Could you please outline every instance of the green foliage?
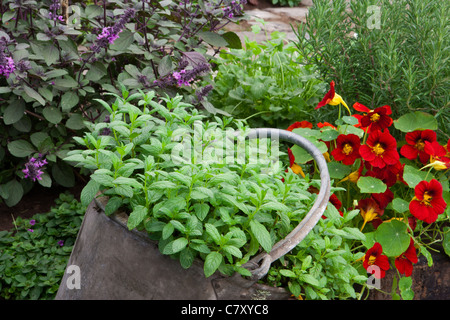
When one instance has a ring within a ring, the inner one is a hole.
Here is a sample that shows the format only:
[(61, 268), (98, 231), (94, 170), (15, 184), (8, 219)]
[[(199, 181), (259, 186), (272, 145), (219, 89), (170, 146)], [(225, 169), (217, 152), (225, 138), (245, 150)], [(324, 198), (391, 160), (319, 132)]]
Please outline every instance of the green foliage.
[[(0, 189), (0, 198), (9, 206), (13, 206), (33, 187), (33, 181), (24, 178), (22, 170), (29, 159), (40, 154), (48, 161), (42, 179), (35, 182), (47, 187), (58, 185), (71, 188), (75, 182), (73, 169), (62, 160), (73, 146), (72, 137), (79, 135), (86, 129), (84, 121), (94, 122), (102, 118), (102, 107), (94, 100), (100, 98), (108, 100), (108, 93), (120, 93), (122, 83), (134, 90), (151, 88), (159, 94), (185, 93), (194, 103), (198, 103), (195, 93), (199, 88), (195, 85), (179, 87), (173, 80), (173, 72), (183, 70), (191, 71), (201, 64), (208, 65), (216, 45), (235, 47), (240, 47), (233, 33), (220, 34), (223, 26), (242, 17), (235, 4), (232, 9), (233, 18), (225, 17), (222, 7), (230, 5), (231, 1), (210, 2), (207, 10), (203, 1), (190, 2), (186, 4), (175, 1), (112, 1), (101, 3), (76, 1), (66, 8), (67, 16), (62, 8), (57, 8), (56, 13), (61, 19), (51, 20), (52, 8), (54, 1), (18, 1), (8, 0), (0, 2), (0, 11), (2, 22), (0, 29), (0, 48), (3, 65), (5, 58), (11, 58), (16, 68), (9, 76), (0, 75), (0, 116), (2, 123), (0, 127)], [(119, 28), (118, 38), (108, 42), (100, 36), (106, 31), (112, 32), (113, 27)], [(14, 183), (16, 192), (8, 193), (9, 183)], [(205, 74), (195, 74), (194, 81)]]
[(215, 62), (218, 66), (217, 73), (214, 78), (214, 88), (208, 97), (208, 101), (216, 108), (241, 119), (247, 118), (250, 125), (254, 127), (270, 127), (285, 128), (295, 120), (299, 119), (312, 121), (316, 120), (312, 111), (324, 95), (326, 84), (319, 79), (315, 69), (312, 65), (305, 65), (305, 60), (296, 47), (291, 43), (285, 44), (284, 35), (275, 31), (268, 40), (261, 43), (245, 40), (245, 49), (233, 49), (228, 53), (223, 52)]
[(53, 299), (58, 289), (68, 260), (74, 244), (84, 214), (85, 208), (69, 194), (61, 194), (55, 205), (49, 213), (37, 214), (30, 219), (17, 218), (13, 231), (0, 231), (0, 296), (5, 299), (33, 300), (38, 299)]
[(271, 0), (272, 4), (282, 6), (286, 6), (293, 7), (297, 6), (301, 4), (302, 0)]
[(357, 101), (373, 109), (386, 104), (391, 105), (395, 118), (411, 111), (420, 111), (430, 113), (439, 124), (439, 131), (448, 138), (450, 130), (449, 85), (449, 74), (450, 26), (448, 16), (450, 5), (449, 1), (432, 0), (428, 1), (414, 0), (401, 1), (345, 0), (330, 1), (326, 0), (315, 0), (309, 11), (305, 24), (299, 24), (296, 31), (298, 37), (297, 46), (308, 61), (316, 65), (322, 77), (328, 82), (334, 79), (339, 93), (350, 101)]
[[(155, 93), (130, 95), (127, 99), (117, 96), (113, 106), (108, 106), (111, 122), (89, 125), (90, 132), (77, 140), (84, 149), (71, 151), (65, 160), (92, 170), (91, 180), (82, 192), (82, 202), (88, 204), (99, 191), (110, 198), (105, 209), (109, 215), (119, 208), (129, 213), (128, 228), (147, 231), (151, 239), (157, 240), (160, 252), (178, 259), (183, 268), (189, 268), (196, 258), (204, 260), (204, 273), (207, 278), (217, 271), (227, 275), (237, 272), (246, 277), (252, 274), (242, 266), (259, 252), (270, 252), (274, 244), (284, 238), (303, 219), (315, 200), (315, 194), (308, 192), (310, 185), (319, 186), (319, 180), (302, 179), (291, 171), (286, 172), (275, 162), (267, 155), (254, 162), (249, 161), (254, 146), (244, 140), (231, 141), (231, 148), (225, 136), (237, 138), (234, 134), (238, 132), (245, 134), (249, 129), (239, 121), (224, 117), (208, 121), (191, 105), (182, 102), (181, 96), (163, 99), (164, 105), (153, 100)], [(289, 282), (295, 281), (295, 286), (308, 287), (308, 298), (356, 297), (351, 285), (365, 280), (351, 265), (354, 258), (349, 245), (342, 239), (363, 240), (363, 236), (355, 227), (342, 224), (335, 208), (330, 205), (327, 214), (332, 222), (319, 225), (304, 242), (283, 260), (272, 265), (271, 275), (276, 274), (276, 285), (290, 287)], [(296, 273), (296, 265), (311, 256), (315, 258), (310, 267)], [(241, 164), (234, 156), (241, 146), (245, 161)], [(295, 275), (284, 271), (287, 260), (291, 261)], [(98, 134), (107, 126), (110, 130), (110, 135), (106, 136)], [(267, 144), (267, 150), (271, 150), (270, 141), (258, 140), (259, 145)], [(345, 250), (345, 256), (333, 254), (333, 249)], [(334, 281), (334, 287), (327, 290), (321, 286), (330, 287)], [(335, 281), (336, 276), (341, 278), (342, 282)]]

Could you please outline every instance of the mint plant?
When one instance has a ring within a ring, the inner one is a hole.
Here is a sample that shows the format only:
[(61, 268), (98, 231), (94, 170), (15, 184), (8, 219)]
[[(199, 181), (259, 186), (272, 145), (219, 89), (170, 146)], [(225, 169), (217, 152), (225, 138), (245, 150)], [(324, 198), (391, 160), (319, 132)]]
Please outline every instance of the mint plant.
[[(254, 146), (244, 140), (228, 140), (239, 132), (244, 135), (249, 129), (243, 122), (226, 117), (207, 120), (195, 107), (182, 101), (182, 97), (164, 98), (156, 103), (154, 92), (131, 94), (125, 89), (110, 107), (105, 101), (98, 100), (109, 113), (109, 121), (88, 125), (89, 131), (82, 137), (75, 138), (82, 148), (70, 151), (65, 160), (90, 171), (91, 179), (81, 193), (81, 202), (88, 205), (99, 193), (109, 198), (104, 210), (108, 216), (119, 210), (128, 214), (127, 227), (147, 232), (150, 238), (157, 241), (161, 254), (175, 256), (184, 268), (190, 268), (195, 258), (204, 261), (204, 273), (207, 278), (217, 271), (227, 275), (237, 272), (244, 276), (251, 276), (250, 271), (242, 266), (261, 251), (270, 252), (274, 244), (285, 237), (302, 219), (313, 205), (316, 195), (310, 187), (320, 188), (319, 181), (301, 178), (290, 170), (286, 171), (268, 156), (254, 162), (247, 160), (240, 162), (233, 156), (240, 148), (244, 159), (249, 159)], [(289, 287), (294, 294), (299, 295), (300, 287), (306, 287), (310, 298), (356, 297), (351, 285), (364, 279), (350, 264), (355, 258), (344, 239), (362, 239), (363, 235), (355, 228), (345, 226), (335, 215), (337, 211), (331, 203), (325, 215), (335, 218), (317, 226), (307, 240), (281, 261), (274, 264), (266, 280), (276, 285)], [(259, 139), (258, 144), (270, 150), (273, 143)], [(324, 290), (321, 285), (335, 281), (333, 290)], [(334, 265), (338, 274), (332, 274), (325, 265)], [(346, 253), (343, 257), (332, 252), (336, 248)], [(344, 221), (350, 221), (356, 214), (351, 211)], [(340, 277), (346, 285), (341, 288), (335, 277)], [(317, 259), (308, 266), (303, 260)], [(303, 269), (297, 269), (303, 263)]]
[[(62, 160), (73, 146), (72, 136), (79, 136), (86, 127), (84, 121), (95, 123), (102, 115), (102, 106), (92, 101), (98, 98), (109, 99), (105, 93), (121, 93), (121, 84), (127, 85), (130, 90), (151, 89), (157, 93), (174, 95), (178, 92), (190, 97), (192, 103), (200, 105), (209, 88), (198, 87), (197, 81), (210, 71), (210, 60), (220, 47), (240, 47), (240, 41), (236, 34), (220, 30), (227, 24), (242, 18), (242, 4), (246, 1), (153, 1), (137, 0), (129, 1), (77, 2), (70, 5), (56, 1), (19, 1), (7, 0), (0, 3), (1, 24), (0, 29), (0, 116), (2, 123), (0, 127), (0, 197), (9, 207), (17, 204), (25, 193), (29, 191), (36, 182), (48, 188), (55, 184), (70, 188), (75, 182), (74, 170)], [(23, 170), (26, 163), (40, 154), (48, 163), (39, 179), (34, 181), (25, 177)], [(175, 78), (176, 73), (190, 75), (179, 85)]]
[(24, 219), (20, 217), (15, 220), (15, 227), (9, 231), (0, 231), (0, 295), (2, 299), (21, 300), (41, 300), (54, 299), (62, 278), (85, 212), (85, 207), (78, 201), (74, 199), (73, 195), (62, 193), (55, 201), (55, 206), (51, 208), (50, 212), (36, 214), (30, 219)]

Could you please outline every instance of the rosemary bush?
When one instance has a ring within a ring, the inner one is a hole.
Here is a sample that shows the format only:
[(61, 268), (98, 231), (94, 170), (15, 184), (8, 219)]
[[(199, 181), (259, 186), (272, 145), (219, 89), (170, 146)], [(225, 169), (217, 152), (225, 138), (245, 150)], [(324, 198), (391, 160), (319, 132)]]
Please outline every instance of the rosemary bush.
[(374, 109), (383, 105), (390, 105), (396, 117), (412, 111), (421, 111), (433, 114), (439, 123), (439, 131), (449, 137), (450, 127), (449, 89), (450, 25), (448, 14), (450, 10), (450, 2), (437, 0), (422, 1), (418, 0), (391, 1), (387, 0), (338, 0), (334, 1), (316, 0), (310, 10), (305, 24), (298, 25), (295, 29), (298, 39), (297, 46), (310, 63), (316, 64), (321, 75), (328, 83), (334, 79), (340, 93), (350, 101), (357, 101)]

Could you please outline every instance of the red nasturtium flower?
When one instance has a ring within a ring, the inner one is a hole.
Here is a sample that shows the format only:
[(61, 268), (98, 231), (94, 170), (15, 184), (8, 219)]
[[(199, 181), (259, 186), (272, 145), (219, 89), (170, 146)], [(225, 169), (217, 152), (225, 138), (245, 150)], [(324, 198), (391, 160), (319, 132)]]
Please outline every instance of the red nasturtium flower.
[(414, 246), (414, 242), (411, 238), (410, 240), (410, 244), (406, 251), (400, 255), (400, 256), (395, 259), (395, 265), (400, 274), (405, 274), (406, 278), (412, 275), (413, 268), (413, 264), (417, 263), (418, 259), (415, 247)]
[(383, 130), (387, 128), (392, 125), (393, 121), (391, 117), (388, 116), (392, 114), (391, 107), (387, 105), (371, 110), (367, 107), (357, 102), (352, 107), (358, 111), (365, 112), (363, 116), (358, 117), (360, 124), (362, 128), (368, 128), (370, 132), (378, 130)]
[(379, 267), (380, 272), (376, 272), (376, 270), (372, 270), (372, 274), (374, 274), (374, 277), (380, 279), (385, 277), (385, 272), (390, 268), (388, 257), (382, 254), (382, 247), (380, 243), (376, 242), (373, 247), (368, 250), (364, 256), (363, 267), (367, 270), (370, 266), (375, 265)]
[(415, 195), (411, 201), (409, 205), (409, 209), (412, 215), (418, 219), (430, 224), (431, 223), (435, 222), (439, 214), (442, 214), (445, 210), (447, 205), (443, 199), (442, 195), (443, 189), (441, 183), (435, 179), (432, 179), (429, 183), (425, 180), (418, 183), (415, 188)]
[(450, 168), (450, 157), (447, 156), (447, 151), (444, 146), (442, 146), (436, 141), (431, 142), (425, 141), (425, 145), (424, 149), (427, 154), (429, 154), (430, 158), (430, 164), (427, 166), (432, 166), (434, 169), (439, 170), (444, 170)]
[(313, 126), (312, 123), (309, 122), (304, 120), (305, 121), (298, 122), (298, 121), (294, 123), (287, 128), (287, 131), (292, 131), (293, 129), (300, 128), (308, 128), (312, 129)]
[(415, 160), (418, 156), (421, 164), (426, 164), (430, 160), (430, 156), (425, 150), (425, 142), (429, 142), (431, 143), (435, 141), (437, 136), (435, 132), (431, 130), (427, 129), (428, 130), (418, 130), (411, 132), (407, 133), (405, 137), (407, 144), (400, 149), (400, 153), (406, 158), (410, 160)]
[(335, 88), (334, 90), (335, 82), (331, 80), (330, 85), (330, 89), (326, 94), (322, 100), (323, 101), (320, 101), (315, 109), (318, 109), (328, 104), (333, 106), (336, 105), (343, 104), (346, 108), (348, 111), (350, 115), (352, 113), (351, 112), (349, 108), (343, 100), (341, 96), (339, 94), (335, 93)]
[(352, 165), (358, 157), (360, 158), (359, 150), (360, 146), (360, 141), (359, 137), (354, 134), (349, 134), (345, 135), (341, 134), (336, 138), (337, 146), (331, 153), (336, 161), (341, 161), (345, 165)]
[(397, 144), (395, 138), (387, 131), (373, 131), (368, 136), (366, 144), (361, 146), (359, 150), (361, 156), (364, 160), (369, 162), (373, 167), (383, 168), (387, 165), (392, 165), (396, 164), (399, 160), (399, 155), (397, 151)]

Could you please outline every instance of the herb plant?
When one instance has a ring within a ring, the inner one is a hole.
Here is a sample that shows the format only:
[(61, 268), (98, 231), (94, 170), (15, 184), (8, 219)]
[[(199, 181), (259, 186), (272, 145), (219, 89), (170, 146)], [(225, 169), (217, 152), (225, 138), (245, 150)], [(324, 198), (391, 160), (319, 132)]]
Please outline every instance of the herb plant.
[[(84, 121), (95, 122), (102, 116), (102, 106), (92, 101), (97, 98), (107, 99), (106, 93), (120, 93), (120, 85), (124, 82), (130, 89), (152, 89), (158, 94), (183, 93), (198, 105), (210, 87), (200, 88), (195, 82), (210, 71), (209, 61), (219, 47), (241, 46), (236, 34), (220, 32), (223, 26), (242, 17), (242, 4), (246, 1), (156, 1), (136, 0), (123, 2), (119, 1), (78, 1), (70, 5), (58, 0), (36, 1), (19, 1), (8, 0), (0, 2), (0, 116), (2, 123), (0, 127), (0, 197), (9, 207), (17, 204), (25, 193), (29, 191), (36, 182), (48, 188), (55, 184), (70, 188), (75, 182), (74, 169), (61, 160), (73, 146), (72, 136), (80, 135), (85, 128)], [(36, 180), (26, 178), (23, 170), (27, 162), (39, 158), (48, 162)], [(175, 78), (181, 74), (183, 78), (181, 82)]]
[(70, 194), (62, 194), (55, 201), (56, 205), (48, 213), (36, 214), (30, 219), (16, 218), (14, 230), (0, 232), (0, 296), (4, 299), (20, 300), (53, 299), (58, 289), (86, 209)]
[(320, 79), (313, 65), (304, 65), (305, 60), (293, 43), (285, 43), (284, 34), (275, 32), (270, 35), (270, 39), (261, 43), (246, 40), (244, 49), (232, 49), (228, 52), (222, 52), (219, 59), (215, 62), (218, 66), (214, 79), (214, 87), (207, 99), (216, 108), (226, 112), (237, 118), (246, 119), (251, 126), (258, 127), (270, 127), (285, 128), (294, 121), (299, 119), (312, 121), (316, 120), (312, 111), (325, 92), (326, 84)]
[[(163, 104), (155, 101), (153, 92), (130, 95), (125, 89), (122, 96), (116, 96), (116, 101), (110, 106), (105, 102), (101, 102), (110, 114), (110, 122), (89, 125), (90, 131), (76, 140), (84, 149), (70, 151), (67, 160), (92, 171), (91, 179), (81, 193), (81, 201), (86, 206), (100, 191), (109, 198), (104, 212), (109, 215), (120, 209), (129, 214), (127, 227), (147, 231), (151, 239), (157, 240), (160, 253), (177, 257), (184, 268), (189, 268), (196, 258), (204, 260), (204, 272), (207, 277), (218, 271), (228, 276), (236, 272), (250, 277), (250, 271), (242, 267), (249, 259), (262, 251), (269, 252), (274, 244), (285, 237), (302, 219), (310, 209), (317, 195), (309, 190), (320, 187), (318, 180), (303, 179), (289, 170), (270, 164), (265, 160), (239, 162), (234, 160), (223, 161), (239, 149), (239, 142), (227, 149), (227, 140), (220, 139), (228, 132), (246, 132), (249, 128), (239, 121), (226, 117), (208, 121), (191, 105), (182, 102), (181, 96), (162, 99)], [(361, 240), (365, 237), (358, 229), (345, 226), (331, 203), (325, 214), (331, 218), (325, 223), (320, 223), (306, 240), (278, 263), (274, 263), (266, 281), (278, 286), (289, 287), (297, 297), (304, 286), (309, 298), (340, 298), (357, 297), (352, 285), (366, 279), (366, 275), (350, 265), (361, 253), (354, 256), (347, 241)], [(245, 156), (249, 159), (252, 148), (250, 144), (245, 147)], [(351, 220), (358, 214), (350, 211), (345, 221)], [(333, 283), (333, 288), (328, 290), (322, 287)]]
[(448, 138), (450, 130), (449, 85), (448, 78), (449, 74), (450, 26), (448, 16), (450, 2), (437, 0), (377, 1), (359, 0), (349, 1), (341, 0), (335, 1), (315, 0), (307, 15), (305, 24), (300, 24), (293, 28), (298, 38), (296, 44), (305, 59), (316, 66), (321, 77), (328, 83), (334, 80), (342, 95), (350, 101), (357, 101), (373, 109), (379, 106), (390, 105), (394, 114), (398, 116), (414, 111), (420, 111), (432, 114), (439, 122), (438, 132)]

